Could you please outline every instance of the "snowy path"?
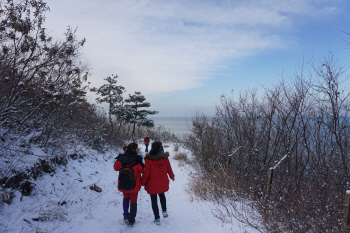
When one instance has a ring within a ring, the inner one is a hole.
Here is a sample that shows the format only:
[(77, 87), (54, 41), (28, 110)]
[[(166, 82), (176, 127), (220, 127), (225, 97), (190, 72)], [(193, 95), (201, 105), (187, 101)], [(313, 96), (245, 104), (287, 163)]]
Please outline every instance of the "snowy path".
[[(24, 197), (20, 202), (18, 194), (12, 207), (23, 213), (11, 223), (8, 232), (16, 232), (20, 229), (25, 229), (21, 232), (43, 232), (92, 233), (127, 232), (148, 233), (167, 232), (171, 233), (186, 232), (190, 233), (217, 232), (232, 232), (236, 233), (251, 232), (257, 231), (244, 227), (240, 223), (224, 224), (212, 214), (213, 205), (209, 202), (192, 200), (186, 192), (188, 173), (172, 157), (176, 154), (173, 150), (174, 144), (164, 149), (170, 153), (170, 160), (175, 176), (175, 181), (170, 181), (170, 189), (166, 194), (169, 217), (165, 219), (161, 217), (161, 225), (153, 224), (154, 216), (151, 208), (150, 197), (142, 186), (138, 199), (138, 208), (135, 227), (129, 227), (123, 222), (122, 209), (122, 193), (117, 190), (117, 179), (118, 173), (113, 170), (113, 155), (95, 160), (90, 158), (84, 162), (76, 160), (70, 162), (64, 170), (57, 173), (52, 177), (48, 175), (37, 184), (44, 194), (39, 200), (33, 197)], [(68, 217), (63, 221), (35, 222), (29, 220), (46, 210), (52, 216), (54, 212), (56, 217), (63, 213)], [(88, 189), (95, 182), (103, 191), (99, 193)], [(67, 201), (65, 205), (57, 205), (58, 202)], [(144, 152), (144, 145), (139, 145)], [(8, 211), (16, 211), (9, 208)]]
[[(123, 223), (122, 218), (122, 194), (112, 184), (116, 184), (116, 172), (110, 169), (111, 164), (107, 163), (104, 178), (105, 180), (103, 189), (109, 187), (109, 191), (103, 195), (103, 201), (94, 207), (93, 215), (91, 219), (81, 220), (82, 223), (67, 232), (133, 232), (141, 233), (172, 232), (176, 233), (181, 232), (211, 232), (243, 232), (238, 223), (234, 226), (228, 224), (224, 225), (216, 218), (212, 215), (210, 206), (204, 202), (191, 201), (185, 190), (187, 180), (187, 176), (176, 160), (173, 160), (173, 145), (165, 150), (170, 152), (170, 160), (175, 176), (175, 182), (170, 181), (170, 189), (166, 194), (169, 218), (161, 218), (161, 225), (156, 225), (153, 223), (154, 217), (151, 207), (150, 198), (146, 191), (142, 188), (139, 193), (138, 202), (138, 209), (135, 226), (131, 228)], [(144, 146), (140, 145), (140, 146), (144, 152)]]

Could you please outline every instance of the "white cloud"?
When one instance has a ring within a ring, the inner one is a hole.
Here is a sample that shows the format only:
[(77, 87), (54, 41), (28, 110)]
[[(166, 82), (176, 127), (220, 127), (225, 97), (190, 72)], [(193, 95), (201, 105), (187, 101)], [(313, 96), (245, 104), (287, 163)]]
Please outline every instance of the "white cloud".
[(318, 5), (312, 3), (315, 1), (303, 1), (299, 0), (287, 1), (268, 0), (264, 1), (257, 0), (245, 1), (179, 1), (123, 0), (106, 0), (102, 1), (92, 0), (48, 0), (51, 11), (47, 16), (47, 23), (49, 30), (53, 30), (53, 35), (63, 34), (63, 30), (69, 25), (78, 28), (78, 36), (87, 38), (87, 43), (83, 54), (90, 62), (94, 74), (91, 79), (93, 86), (99, 86), (103, 84), (103, 79), (113, 73), (119, 75), (119, 84), (124, 86), (131, 91), (140, 91), (144, 94), (150, 94), (195, 88), (202, 85), (201, 81), (210, 78), (209, 72), (216, 70), (225, 59), (239, 59), (247, 57), (268, 49), (285, 47), (288, 43), (282, 34), (292, 27), (296, 16), (315, 16), (333, 12), (337, 9), (323, 7), (322, 3), (328, 1), (317, 1)]

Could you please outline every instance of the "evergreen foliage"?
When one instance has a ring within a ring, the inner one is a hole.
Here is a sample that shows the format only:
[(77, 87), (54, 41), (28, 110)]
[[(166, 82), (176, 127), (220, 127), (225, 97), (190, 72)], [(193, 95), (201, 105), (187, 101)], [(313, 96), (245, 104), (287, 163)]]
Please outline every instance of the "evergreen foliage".
[(112, 115), (117, 115), (119, 119), (122, 119), (123, 113), (122, 108), (123, 110), (123, 99), (122, 95), (125, 91), (125, 87), (116, 85), (117, 81), (118, 75), (113, 75), (109, 76), (105, 79), (108, 83), (103, 85), (99, 88), (94, 88), (90, 89), (90, 91), (95, 92), (102, 97), (95, 98), (98, 103), (107, 103), (109, 107), (109, 119), (111, 127), (111, 135), (113, 135), (114, 131), (112, 117)]
[(135, 142), (134, 136), (135, 134), (135, 127), (136, 125), (141, 126), (153, 127), (155, 125), (154, 124), (153, 120), (147, 119), (148, 114), (149, 115), (153, 115), (158, 113), (158, 111), (153, 111), (142, 109), (139, 108), (146, 108), (151, 106), (150, 102), (145, 102), (146, 98), (142, 95), (141, 96), (141, 92), (136, 92), (134, 93), (136, 94), (132, 95), (129, 94), (129, 98), (124, 100), (126, 103), (124, 109), (125, 109), (125, 113), (124, 120), (129, 123), (133, 124), (133, 126), (132, 137)]

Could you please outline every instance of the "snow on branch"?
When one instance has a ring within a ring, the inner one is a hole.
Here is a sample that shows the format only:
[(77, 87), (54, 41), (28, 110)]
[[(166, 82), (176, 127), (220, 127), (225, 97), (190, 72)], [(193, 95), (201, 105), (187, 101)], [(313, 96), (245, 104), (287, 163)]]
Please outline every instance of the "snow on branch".
[(273, 170), (277, 168), (280, 164), (290, 153), (288, 152), (275, 166), (271, 168), (270, 167), (270, 171), (272, 168)]

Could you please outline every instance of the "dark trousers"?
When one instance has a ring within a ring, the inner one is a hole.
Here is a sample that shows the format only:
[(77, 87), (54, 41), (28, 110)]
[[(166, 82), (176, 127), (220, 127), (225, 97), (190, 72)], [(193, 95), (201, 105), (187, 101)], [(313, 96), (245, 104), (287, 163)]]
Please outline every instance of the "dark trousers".
[[(123, 208), (124, 214), (123, 212), (124, 218), (129, 218), (129, 223), (134, 223), (137, 211), (137, 202), (138, 192), (134, 193), (127, 193), (123, 192), (123, 197), (124, 195), (123, 202)], [(129, 204), (130, 206), (130, 214), (129, 211)]]
[[(158, 205), (157, 201), (157, 194), (150, 194), (151, 199), (152, 209), (156, 220), (160, 218), (159, 213)], [(162, 211), (166, 211), (167, 210), (166, 205), (166, 201), (165, 194), (163, 193), (159, 194), (158, 195), (159, 195), (160, 203), (161, 203)]]
[(137, 203), (131, 203), (130, 206), (130, 214), (129, 211), (129, 199), (123, 199), (123, 206), (124, 214), (123, 212), (124, 218), (128, 218), (129, 223), (133, 223), (135, 222), (135, 218), (137, 213)]
[(148, 152), (148, 145), (150, 144), (145, 144), (146, 147), (145, 152)]

